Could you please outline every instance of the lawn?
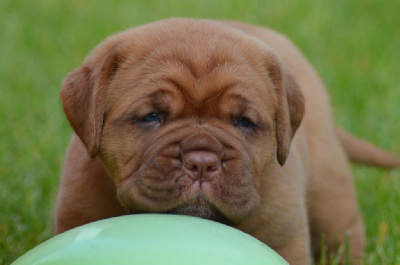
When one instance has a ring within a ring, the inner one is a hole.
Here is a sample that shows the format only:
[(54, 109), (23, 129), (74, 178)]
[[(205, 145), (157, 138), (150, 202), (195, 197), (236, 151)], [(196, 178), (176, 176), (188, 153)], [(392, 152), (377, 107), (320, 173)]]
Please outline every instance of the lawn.
[[(176, 0), (114, 1), (110, 4), (103, 1), (54, 0), (28, 1), (0, 0), (0, 248), (0, 264), (8, 264), (28, 250), (52, 236), (53, 232), (53, 209), (65, 150), (72, 132), (62, 112), (59, 97), (60, 84), (66, 74), (79, 65), (89, 51), (108, 35), (137, 25), (172, 16), (234, 19), (271, 27), (287, 35), (304, 53), (314, 65), (328, 87), (337, 123), (347, 130), (400, 155), (400, 32), (397, 28), (400, 24), (400, 0), (378, 1), (374, 0), (298, 1), (237, 0), (227, 1), (203, 0)], [(365, 260), (367, 264), (400, 264), (400, 171), (386, 171), (364, 166), (352, 165), (362, 211), (366, 224), (368, 239), (368, 246)]]

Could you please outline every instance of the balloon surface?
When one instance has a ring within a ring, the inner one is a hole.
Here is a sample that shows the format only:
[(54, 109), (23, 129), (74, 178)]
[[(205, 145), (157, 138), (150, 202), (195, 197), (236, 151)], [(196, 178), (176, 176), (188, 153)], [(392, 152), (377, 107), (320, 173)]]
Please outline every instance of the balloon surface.
[(117, 217), (98, 221), (75, 228), (52, 238), (34, 248), (15, 261), (12, 265), (85, 265), (89, 264), (104, 265), (113, 264), (117, 265), (132, 264), (149, 265), (162, 264), (181, 265), (198, 264), (219, 265), (223, 264), (236, 265), (250, 264), (255, 265), (284, 265), (288, 264), (284, 259), (267, 246), (253, 237), (234, 228), (208, 220), (187, 216), (160, 214), (138, 214)]

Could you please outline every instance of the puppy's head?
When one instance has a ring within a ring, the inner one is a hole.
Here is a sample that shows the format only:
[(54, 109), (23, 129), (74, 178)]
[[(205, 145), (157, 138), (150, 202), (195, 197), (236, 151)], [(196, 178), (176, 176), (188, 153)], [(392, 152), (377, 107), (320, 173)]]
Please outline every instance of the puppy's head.
[(303, 97), (294, 80), (284, 68), (275, 54), (258, 41), (220, 23), (198, 20), (171, 19), (139, 27), (111, 37), (98, 46), (81, 66), (67, 76), (60, 93), (66, 115), (71, 125), (86, 147), (91, 158), (99, 155), (105, 167), (114, 180), (120, 202), (129, 213), (148, 212), (165, 212), (192, 215), (232, 224), (240, 223), (256, 210), (260, 199), (257, 190), (263, 171), (272, 163), (284, 164), (289, 151), (290, 141), (301, 121), (304, 110)]

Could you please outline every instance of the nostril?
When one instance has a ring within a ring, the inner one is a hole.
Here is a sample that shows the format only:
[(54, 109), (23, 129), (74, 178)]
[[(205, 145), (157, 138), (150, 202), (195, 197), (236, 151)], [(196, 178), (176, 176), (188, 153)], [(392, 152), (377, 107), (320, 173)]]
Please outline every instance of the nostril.
[(190, 165), (185, 167), (189, 168), (188, 169), (196, 173), (199, 171), (198, 166), (194, 165)]
[(219, 162), (218, 164), (210, 166), (207, 167), (207, 172), (210, 173), (218, 170), (219, 168)]

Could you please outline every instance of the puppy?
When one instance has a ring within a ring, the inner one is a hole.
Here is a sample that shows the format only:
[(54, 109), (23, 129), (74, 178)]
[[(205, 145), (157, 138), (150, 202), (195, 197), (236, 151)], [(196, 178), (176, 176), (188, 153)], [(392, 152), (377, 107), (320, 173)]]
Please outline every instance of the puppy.
[[(169, 19), (138, 27), (110, 37), (100, 44), (85, 60), (83, 64), (66, 77), (60, 94), (65, 113), (75, 133), (68, 148), (56, 209), (56, 232), (59, 233), (86, 223), (119, 215), (142, 213), (170, 213), (196, 216), (228, 224), (254, 236), (275, 250), (291, 264), (310, 264), (313, 257), (318, 260), (323, 247), (333, 254), (341, 245), (348, 244), (351, 261), (361, 261), (365, 244), (364, 228), (356, 200), (347, 158), (340, 141), (360, 144), (348, 147), (353, 158), (367, 145), (344, 133), (335, 129), (328, 97), (322, 83), (314, 70), (296, 48), (284, 37), (270, 30), (236, 22), (221, 22), (205, 20)], [(398, 161), (383, 152), (376, 155), (389, 166), (396, 166)], [(376, 154), (376, 148), (372, 147), (368, 154)]]

